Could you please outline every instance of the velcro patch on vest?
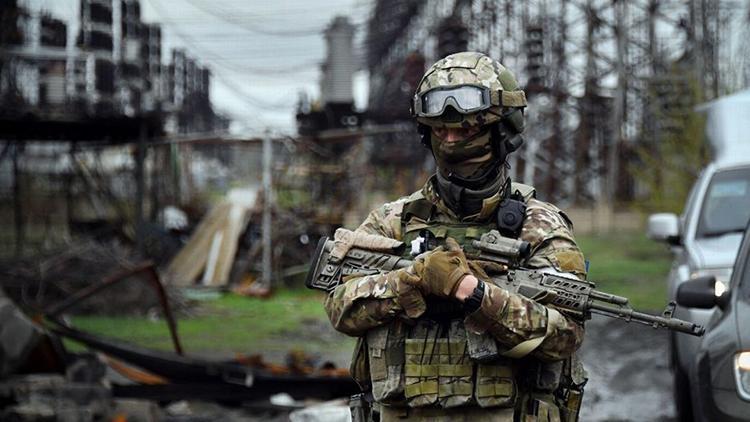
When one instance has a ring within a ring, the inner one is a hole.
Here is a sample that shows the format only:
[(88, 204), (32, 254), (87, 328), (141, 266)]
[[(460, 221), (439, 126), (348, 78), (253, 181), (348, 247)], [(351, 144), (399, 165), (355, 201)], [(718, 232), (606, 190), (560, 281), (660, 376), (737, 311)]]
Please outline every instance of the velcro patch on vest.
[(419, 365), (407, 365), (405, 369), (405, 375), (412, 377), (437, 377), (439, 373), (439, 369), (440, 365), (434, 364), (423, 364)]
[(513, 382), (508, 380), (494, 383), (477, 385), (475, 394), (477, 398), (500, 397), (508, 397), (512, 395), (513, 391)]
[(558, 270), (565, 272), (571, 272), (583, 274), (586, 273), (584, 257), (579, 251), (559, 251), (554, 253), (553, 257), (557, 262)]
[(421, 381), (414, 384), (406, 385), (405, 388), (405, 396), (408, 398), (432, 394), (436, 394), (439, 392), (437, 380), (428, 380), (426, 381)]
[(439, 393), (438, 391), (440, 397), (448, 397), (460, 395), (471, 396), (473, 392), (473, 388), (471, 383), (467, 383), (455, 382), (456, 383), (444, 384), (440, 384), (439, 387)]

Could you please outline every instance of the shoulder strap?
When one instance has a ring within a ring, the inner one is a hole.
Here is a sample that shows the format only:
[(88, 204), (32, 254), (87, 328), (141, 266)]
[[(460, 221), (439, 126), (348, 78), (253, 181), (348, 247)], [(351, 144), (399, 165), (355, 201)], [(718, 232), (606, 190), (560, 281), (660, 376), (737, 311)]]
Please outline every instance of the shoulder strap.
[(429, 222), (433, 214), (435, 206), (432, 202), (424, 198), (419, 198), (405, 203), (402, 210), (401, 219), (402, 224), (406, 224), (413, 216)]
[(511, 187), (511, 196), (518, 196), (517, 200), (520, 200), (526, 203), (531, 199), (536, 197), (536, 191), (534, 187), (530, 185), (525, 184), (516, 182), (512, 182)]

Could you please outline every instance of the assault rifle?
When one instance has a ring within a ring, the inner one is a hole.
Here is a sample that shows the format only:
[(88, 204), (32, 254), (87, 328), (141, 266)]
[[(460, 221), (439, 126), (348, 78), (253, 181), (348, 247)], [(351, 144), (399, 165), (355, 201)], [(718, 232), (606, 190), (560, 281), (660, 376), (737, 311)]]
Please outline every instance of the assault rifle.
[[(583, 321), (590, 318), (592, 313), (648, 325), (654, 328), (664, 328), (697, 336), (702, 336), (705, 330), (701, 325), (671, 317), (675, 307), (674, 301), (669, 303), (661, 316), (647, 314), (633, 310), (630, 306), (628, 298), (595, 290), (595, 282), (581, 280), (575, 277), (522, 268), (521, 263), (529, 256), (530, 246), (528, 242), (503, 237), (498, 231), (492, 230), (471, 243), (476, 253), (467, 253), (467, 259), (488, 261), (509, 267), (508, 273), (492, 278), (494, 282), (504, 288), (546, 305), (552, 305), (566, 314)], [(352, 275), (372, 275), (408, 267), (413, 263), (402, 256), (404, 245), (401, 241), (389, 253), (364, 249), (355, 243), (342, 259), (332, 259), (331, 254), (335, 242), (324, 236), (319, 243), (305, 282), (308, 288), (330, 292), (339, 285), (344, 277)], [(412, 253), (417, 254), (425, 249), (425, 238), (418, 238), (412, 245)]]

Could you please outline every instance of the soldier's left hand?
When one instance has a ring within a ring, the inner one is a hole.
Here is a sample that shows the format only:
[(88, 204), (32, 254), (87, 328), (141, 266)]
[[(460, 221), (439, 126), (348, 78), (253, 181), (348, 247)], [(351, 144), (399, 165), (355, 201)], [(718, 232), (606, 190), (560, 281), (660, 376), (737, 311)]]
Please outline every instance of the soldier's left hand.
[(461, 280), (467, 275), (471, 274), (466, 258), (461, 248), (453, 238), (447, 238), (445, 245), (434, 250), (417, 258), (413, 265), (414, 272), (419, 278), (418, 286), (425, 295), (432, 295), (449, 298), (453, 298)]
[(486, 282), (490, 280), (491, 276), (494, 275), (504, 274), (508, 272), (508, 266), (488, 261), (480, 260), (472, 260), (468, 262), (471, 272), (478, 278)]

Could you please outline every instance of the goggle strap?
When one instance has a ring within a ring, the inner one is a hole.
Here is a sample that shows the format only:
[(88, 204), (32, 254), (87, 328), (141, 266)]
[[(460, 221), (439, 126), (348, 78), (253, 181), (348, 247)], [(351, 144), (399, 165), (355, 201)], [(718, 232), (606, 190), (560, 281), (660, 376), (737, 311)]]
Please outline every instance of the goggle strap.
[(492, 106), (501, 106), (502, 104), (502, 92), (504, 91), (490, 91), (490, 102)]
[[(527, 107), (527, 101), (524, 90), (516, 90), (514, 91), (502, 91), (498, 93), (501, 97), (499, 102), (502, 106), (511, 107)], [(493, 98), (495, 95), (495, 91), (492, 93)], [(493, 99), (493, 104), (495, 104), (494, 97)]]

